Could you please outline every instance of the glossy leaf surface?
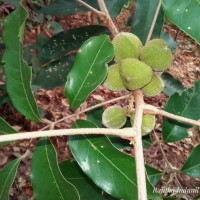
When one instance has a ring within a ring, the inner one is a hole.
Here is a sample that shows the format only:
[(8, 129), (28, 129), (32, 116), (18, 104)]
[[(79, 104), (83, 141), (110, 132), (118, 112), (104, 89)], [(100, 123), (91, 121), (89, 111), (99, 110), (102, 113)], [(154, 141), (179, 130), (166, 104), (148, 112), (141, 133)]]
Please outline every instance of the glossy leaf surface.
[(9, 198), (9, 191), (13, 183), (16, 173), (18, 167), (20, 162), (20, 159), (16, 159), (12, 161), (4, 167), (2, 171), (0, 171), (0, 199), (3, 200), (8, 200)]
[[(17, 131), (10, 126), (4, 119), (0, 118), (0, 135), (9, 134), (13, 133), (17, 133)], [(1, 144), (0, 142), (0, 146), (3, 145), (10, 143), (11, 142), (2, 142)]]
[(170, 96), (176, 92), (178, 93), (182, 93), (184, 89), (184, 88), (181, 82), (176, 79), (170, 74), (166, 72), (165, 72), (161, 75), (163, 82), (164, 80), (165, 86), (163, 92), (167, 94), (169, 96)]
[(33, 84), (36, 85), (40, 86), (44, 88), (50, 88), (64, 85), (66, 81), (66, 78), (73, 64), (74, 58), (73, 54), (68, 56), (65, 56), (62, 58), (58, 60), (51, 62), (43, 67), (39, 71), (36, 75), (33, 81)]
[(200, 26), (198, 25), (200, 21), (200, 13), (199, 15), (200, 8), (200, 4), (199, 0), (162, 0), (162, 6), (165, 13), (168, 18), (182, 30), (187, 33), (199, 43), (200, 43)]
[[(171, 96), (170, 97), (167, 102), (165, 107), (165, 111), (178, 115), (196, 120), (200, 119), (200, 81), (197, 81), (193, 87), (183, 91), (181, 94), (175, 93)], [(164, 118), (164, 120), (162, 128), (164, 140), (167, 142), (172, 142), (180, 140), (188, 136), (187, 129), (192, 126), (191, 125), (185, 124), (182, 123), (168, 118)]]
[[(134, 18), (131, 25), (131, 32), (138, 36), (144, 45), (146, 41), (152, 22), (159, 2), (159, 0), (148, 0), (150, 1), (142, 0), (137, 0), (136, 3), (136, 11), (134, 15)], [(161, 36), (160, 35), (164, 21), (164, 14), (162, 9), (161, 9), (158, 16), (155, 26), (153, 31), (152, 38), (156, 38)]]
[[(128, 200), (137, 199), (136, 169), (135, 164), (134, 158), (128, 155), (121, 152), (114, 147), (106, 136), (79, 135), (81, 136), (70, 136), (69, 141), (70, 148), (75, 158), (79, 165), (86, 174), (101, 188), (108, 193), (115, 197), (124, 199)], [(88, 127), (93, 128), (97, 126), (89, 121), (79, 120), (74, 124), (74, 128), (84, 128)], [(154, 195), (153, 192), (152, 187), (148, 182), (148, 188), (150, 189), (148, 195), (150, 196)]]
[(186, 174), (190, 176), (196, 177), (200, 178), (200, 145), (199, 145), (195, 147), (191, 152), (189, 156), (183, 166), (181, 171)]
[(63, 57), (65, 55), (69, 52), (78, 49), (83, 43), (84, 42), (91, 37), (94, 36), (101, 34), (108, 34), (110, 33), (107, 27), (96, 25), (88, 25), (90, 26), (85, 26), (64, 31), (57, 34), (56, 34), (47, 41), (38, 49), (39, 51), (38, 56), (44, 59), (51, 60), (56, 60)]
[(107, 35), (96, 36), (91, 38), (84, 43), (81, 47), (76, 56), (74, 64), (70, 72), (67, 77), (67, 81), (65, 87), (65, 94), (69, 101), (70, 106), (73, 110), (79, 107), (86, 99), (91, 92), (98, 86), (102, 83), (105, 78), (107, 74), (107, 63), (113, 59), (114, 55), (114, 49), (112, 44), (111, 44)]
[(80, 195), (80, 199), (94, 200), (105, 200), (107, 199), (104, 195), (103, 191), (94, 184), (89, 177), (85, 175), (79, 166), (76, 161), (72, 160), (68, 160), (61, 162), (59, 165), (61, 171), (66, 180), (73, 184), (77, 189)]
[(60, 199), (65, 200), (79, 200), (80, 198), (78, 193), (75, 187), (65, 179), (64, 178), (59, 168), (57, 160), (56, 152), (54, 148), (49, 139), (43, 138), (42, 138), (37, 145), (37, 146), (34, 152), (32, 160), (31, 180), (33, 187), (33, 189), (34, 199), (41, 200), (47, 199), (50, 200)]
[(6, 50), (3, 56), (3, 62), (5, 62), (5, 69), (7, 89), (13, 104), (17, 110), (30, 119), (36, 121), (40, 121), (36, 103), (30, 87), (31, 83), (31, 78), (32, 74), (31, 72), (31, 68), (27, 66), (26, 62), (23, 59), (23, 52), (22, 45), (25, 22), (28, 16), (28, 13), (21, 4), (15, 11), (14, 11), (5, 19), (3, 35), (3, 39), (6, 46)]

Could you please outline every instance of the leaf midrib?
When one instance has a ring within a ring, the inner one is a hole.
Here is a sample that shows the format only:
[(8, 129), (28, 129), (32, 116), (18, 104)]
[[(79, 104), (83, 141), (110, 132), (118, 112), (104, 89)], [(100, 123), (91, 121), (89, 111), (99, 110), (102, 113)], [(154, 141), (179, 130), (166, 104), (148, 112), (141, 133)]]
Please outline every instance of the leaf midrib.
[(86, 75), (84, 80), (82, 81), (81, 86), (80, 86), (78, 91), (73, 100), (71, 104), (72, 104), (72, 108), (75, 101), (76, 101), (77, 97), (79, 94), (81, 90), (87, 79), (89, 75), (91, 70), (93, 67), (98, 56), (100, 51), (102, 48), (102, 47), (106, 41), (108, 37), (106, 37), (102, 44), (101, 45), (101, 46), (98, 51), (91, 66), (88, 71), (87, 75)]
[[(105, 156), (103, 156), (105, 155), (101, 153), (101, 150), (100, 152), (98, 148), (94, 149), (97, 150), (110, 164), (115, 168), (128, 180), (130, 181), (128, 182), (131, 182), (137, 189), (137, 185), (128, 177), (117, 167), (115, 167), (117, 166), (113, 164), (115, 163), (113, 163)], [(84, 135), (85, 138), (91, 146), (93, 149), (94, 147), (93, 146), (97, 147), (95, 145), (91, 143), (89, 139)]]
[(15, 167), (16, 167), (17, 164), (18, 166), (19, 161), (18, 159), (11, 169), (4, 183), (2, 190), (0, 194), (0, 200), (3, 194), (4, 189), (7, 184), (9, 178), (11, 173), (13, 172)]
[(47, 159), (47, 160), (49, 167), (51, 173), (57, 188), (61, 198), (64, 200), (64, 198), (61, 191), (60, 190), (56, 179), (53, 172), (49, 158), (48, 150), (47, 146), (47, 142), (45, 140), (45, 152)]

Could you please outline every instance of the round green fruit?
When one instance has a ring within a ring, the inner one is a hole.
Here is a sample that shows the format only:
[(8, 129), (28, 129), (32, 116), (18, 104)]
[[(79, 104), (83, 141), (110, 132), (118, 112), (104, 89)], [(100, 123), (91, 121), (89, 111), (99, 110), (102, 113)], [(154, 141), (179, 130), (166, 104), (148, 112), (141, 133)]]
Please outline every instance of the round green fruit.
[(113, 91), (117, 91), (115, 92), (126, 90), (126, 89), (122, 82), (119, 72), (119, 65), (117, 64), (115, 64), (111, 66), (108, 69), (108, 73), (104, 83), (104, 86), (109, 89)]
[(165, 70), (171, 65), (173, 58), (171, 51), (168, 47), (166, 42), (164, 40), (160, 39), (155, 39), (151, 40), (145, 45), (141, 51), (140, 58), (140, 60), (150, 66), (153, 70), (158, 71), (163, 71)]
[(164, 83), (160, 76), (159, 76), (155, 74), (154, 73), (152, 79), (146, 86), (145, 85), (142, 89), (144, 95), (149, 96), (153, 96), (157, 95), (161, 93), (164, 87)]
[(138, 58), (142, 47), (142, 44), (139, 38), (135, 35), (131, 33), (126, 32), (122, 32), (118, 34), (117, 34), (112, 41), (112, 42), (114, 46), (115, 55), (115, 59), (118, 63), (119, 62), (124, 59), (129, 58)]
[(125, 87), (129, 90), (136, 90), (141, 88), (148, 84), (151, 81), (153, 73), (152, 69), (149, 66), (142, 62), (137, 59), (133, 58), (128, 58), (123, 60), (122, 60), (120, 64), (119, 71), (123, 83)]
[(124, 126), (126, 122), (126, 110), (120, 107), (121, 106), (113, 105), (115, 106), (108, 107), (103, 113), (102, 118), (102, 122), (105, 127), (112, 128), (120, 128)]
[[(153, 115), (148, 114), (144, 114), (142, 120), (142, 134), (143, 136), (148, 134), (149, 133), (154, 129), (156, 122), (155, 116)], [(134, 113), (131, 117), (131, 123), (133, 126), (134, 120), (135, 114), (134, 116)]]
[(155, 116), (153, 115), (148, 114), (144, 114), (143, 116), (142, 123), (142, 134), (143, 136), (148, 134), (149, 133), (154, 129), (156, 122)]

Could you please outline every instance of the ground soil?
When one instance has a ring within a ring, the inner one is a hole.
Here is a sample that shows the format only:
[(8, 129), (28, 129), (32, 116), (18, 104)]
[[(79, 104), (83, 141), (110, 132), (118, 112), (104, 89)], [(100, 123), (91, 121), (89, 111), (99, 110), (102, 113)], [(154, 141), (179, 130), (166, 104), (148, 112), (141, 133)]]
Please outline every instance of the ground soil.
[[(195, 127), (189, 131), (190, 136), (187, 138), (178, 142), (172, 143), (161, 143), (164, 153), (165, 151), (166, 158), (164, 158), (158, 143), (155, 142), (151, 147), (144, 149), (145, 161), (148, 164), (160, 170), (164, 170), (164, 175), (158, 185), (159, 189), (163, 186), (177, 187), (180, 186), (190, 188), (200, 187), (200, 180), (184, 175), (179, 175), (175, 178), (179, 180), (178, 184), (169, 172), (170, 170), (167, 164), (166, 159), (169, 161), (174, 168), (179, 169), (182, 165), (193, 147), (200, 143), (200, 136), (197, 128)], [(190, 87), (195, 81), (200, 79), (200, 50), (198, 45), (191, 38), (181, 31), (177, 34), (178, 30), (177, 26), (172, 25), (165, 25), (164, 29), (169, 32), (174, 37), (176, 37), (176, 41), (179, 47), (173, 52), (174, 56), (174, 62), (168, 70), (169, 73), (182, 82), (185, 87)], [(10, 199), (15, 200), (19, 200), (32, 199), (32, 189), (30, 181), (30, 172), (32, 153), (38, 140), (37, 138), (32, 140), (28, 140), (18, 141), (6, 146), (0, 147), (0, 168), (2, 168), (13, 159), (22, 155), (26, 152), (26, 157), (21, 163), (11, 190), (10, 193)], [(50, 90), (46, 90), (41, 87), (36, 93), (38, 106), (46, 110), (45, 118), (52, 121), (55, 121), (69, 115), (74, 113), (69, 109), (69, 105), (63, 93), (63, 87), (57, 87)], [(43, 123), (35, 123), (28, 120), (20, 114), (12, 107), (8, 104), (4, 104), (0, 109), (2, 117), (18, 130), (21, 132), (39, 130), (46, 125)], [(95, 16), (90, 12), (85, 13), (77, 13), (72, 15), (64, 16), (54, 19), (62, 23), (65, 30), (89, 24), (96, 24), (97, 22)], [(100, 86), (90, 95), (87, 101), (83, 106), (83, 109), (95, 102), (104, 101), (123, 95), (120, 93), (112, 92), (102, 86)], [(67, 137), (57, 137), (52, 139), (58, 153), (59, 162), (72, 156), (67, 145)], [(25, 38), (25, 43), (34, 43), (37, 35), (42, 32), (48, 36), (52, 36), (51, 32), (47, 30), (45, 25), (39, 25), (31, 29), (27, 27)], [(131, 28), (124, 25), (130, 14), (130, 10), (123, 10), (123, 11), (118, 18), (114, 20), (118, 28), (122, 31), (127, 31)], [(145, 98), (146, 102), (164, 109), (164, 107), (168, 97), (163, 93), (152, 98)], [(157, 124), (153, 134), (151, 133), (152, 140), (155, 141), (155, 135), (162, 140), (162, 131), (161, 127), (162, 119), (159, 115), (157, 119)], [(55, 129), (66, 128), (70, 128), (72, 123), (77, 119), (73, 117), (56, 125)], [(127, 101), (124, 100), (119, 102), (122, 105), (128, 105)], [(86, 118), (86, 115), (81, 115), (80, 118)], [(128, 152), (132, 153), (133, 151)]]

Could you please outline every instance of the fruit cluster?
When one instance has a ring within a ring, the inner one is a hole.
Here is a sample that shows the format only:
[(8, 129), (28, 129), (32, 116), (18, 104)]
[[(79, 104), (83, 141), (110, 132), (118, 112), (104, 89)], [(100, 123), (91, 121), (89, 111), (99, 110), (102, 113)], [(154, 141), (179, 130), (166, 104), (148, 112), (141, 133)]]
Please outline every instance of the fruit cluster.
[[(104, 83), (105, 87), (113, 91), (120, 91), (127, 90), (131, 91), (141, 89), (144, 95), (149, 96), (153, 96), (158, 95), (162, 91), (164, 87), (164, 83), (161, 78), (158, 74), (163, 71), (167, 69), (170, 65), (173, 58), (172, 54), (165, 41), (161, 39), (156, 39), (150, 40), (144, 47), (139, 39), (135, 34), (124, 32), (122, 32), (115, 36), (112, 42), (114, 46), (115, 54), (115, 61), (116, 63), (109, 67), (107, 77)], [(103, 114), (103, 123), (106, 127), (113, 128), (119, 128), (123, 127), (126, 121), (127, 112), (122, 108), (118, 106), (112, 106), (105, 110)], [(150, 132), (154, 128), (155, 124), (155, 116), (149, 115), (143, 115), (142, 130), (143, 134)], [(135, 116), (131, 116), (132, 120)]]

